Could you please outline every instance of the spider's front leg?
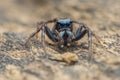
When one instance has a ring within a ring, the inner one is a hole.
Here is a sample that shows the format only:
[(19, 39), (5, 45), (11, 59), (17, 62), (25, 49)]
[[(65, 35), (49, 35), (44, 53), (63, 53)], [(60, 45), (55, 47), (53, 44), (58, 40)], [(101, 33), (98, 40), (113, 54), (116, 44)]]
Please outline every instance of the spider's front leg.
[(92, 51), (92, 31), (84, 25), (82, 24), (81, 23), (75, 35), (75, 39), (74, 37), (73, 41), (77, 41), (84, 37), (86, 33), (87, 35), (88, 33), (88, 43), (89, 53), (93, 52)]
[(57, 42), (58, 40), (50, 29), (46, 26), (44, 27), (47, 37), (48, 35), (48, 38), (54, 42)]
[(50, 23), (58, 21), (57, 20), (57, 18), (54, 18), (54, 19), (46, 21), (47, 22), (41, 22), (37, 24), (37, 28), (35, 32), (32, 33), (26, 41), (25, 44), (26, 45), (30, 39), (39, 33), (41, 29), (42, 30), (43, 29), (42, 26), (43, 28), (46, 24)]

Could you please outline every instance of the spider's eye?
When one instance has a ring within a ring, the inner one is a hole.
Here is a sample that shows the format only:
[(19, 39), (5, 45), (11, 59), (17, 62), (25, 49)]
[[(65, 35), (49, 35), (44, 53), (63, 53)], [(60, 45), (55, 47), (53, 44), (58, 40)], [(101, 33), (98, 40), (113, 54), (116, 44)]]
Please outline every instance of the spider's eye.
[(70, 26), (70, 22), (66, 22), (66, 25), (69, 26)]
[(65, 21), (61, 21), (60, 23), (59, 21), (60, 26), (66, 26), (64, 25), (69, 26), (72, 24), (68, 21), (64, 22)]
[(58, 23), (62, 26), (64, 26), (66, 24), (63, 22)]

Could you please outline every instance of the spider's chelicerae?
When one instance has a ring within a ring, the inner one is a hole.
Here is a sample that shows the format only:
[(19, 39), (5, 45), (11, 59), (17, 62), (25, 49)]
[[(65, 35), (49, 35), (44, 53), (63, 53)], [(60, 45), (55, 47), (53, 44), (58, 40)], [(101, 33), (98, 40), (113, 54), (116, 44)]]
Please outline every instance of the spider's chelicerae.
[[(91, 53), (92, 41), (92, 36), (94, 36), (98, 41), (99, 42), (100, 42), (96, 36), (91, 30), (91, 29), (84, 24), (77, 21), (72, 20), (68, 18), (57, 18), (43, 22), (38, 23), (36, 31), (30, 35), (30, 36), (27, 40), (25, 44), (28, 44), (26, 43), (30, 40), (29, 39), (33, 37), (41, 31), (39, 30), (42, 30), (41, 37), (42, 44), (45, 49), (45, 34), (47, 35), (49, 39), (58, 44), (61, 48), (71, 46), (71, 44), (79, 40), (84, 37), (85, 34), (89, 35), (88, 36), (88, 48)], [(73, 32), (74, 24), (78, 24), (79, 25), (77, 31), (75, 33)], [(54, 25), (51, 31), (50, 29), (49, 29), (47, 25), (48, 24), (50, 23), (54, 23)]]

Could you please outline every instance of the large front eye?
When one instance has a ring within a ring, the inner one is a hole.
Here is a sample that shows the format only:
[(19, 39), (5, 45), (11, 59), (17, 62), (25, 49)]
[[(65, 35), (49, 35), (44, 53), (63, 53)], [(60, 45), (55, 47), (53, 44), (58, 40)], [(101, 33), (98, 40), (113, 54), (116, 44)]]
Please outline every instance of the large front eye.
[(58, 23), (61, 25), (59, 26), (64, 26), (66, 24), (63, 22)]
[(70, 22), (66, 22), (66, 26), (70, 26)]

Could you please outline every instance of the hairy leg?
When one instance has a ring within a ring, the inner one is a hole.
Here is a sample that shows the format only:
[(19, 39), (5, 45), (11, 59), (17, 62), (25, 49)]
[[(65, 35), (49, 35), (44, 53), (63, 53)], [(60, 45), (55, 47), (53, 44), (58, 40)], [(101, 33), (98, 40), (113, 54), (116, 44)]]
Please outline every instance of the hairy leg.
[(47, 54), (45, 42), (45, 29), (46, 28), (42, 27), (41, 37), (41, 41), (42, 45), (45, 55)]
[(39, 33), (39, 32), (42, 28), (42, 26), (43, 28), (45, 24), (41, 22), (42, 23), (38, 23), (37, 26), (37, 27), (36, 31), (31, 34), (27, 40), (26, 40), (24, 45), (26, 45), (30, 39)]

